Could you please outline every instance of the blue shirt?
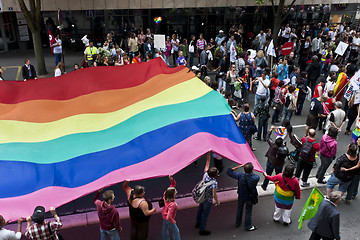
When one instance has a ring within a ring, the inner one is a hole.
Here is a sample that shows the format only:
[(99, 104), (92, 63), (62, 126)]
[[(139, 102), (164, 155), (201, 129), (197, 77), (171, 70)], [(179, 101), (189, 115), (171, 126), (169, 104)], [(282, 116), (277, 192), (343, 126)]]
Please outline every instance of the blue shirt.
[(177, 64), (180, 65), (185, 65), (185, 58), (183, 55), (182, 57), (178, 57), (177, 60)]
[(260, 179), (261, 178), (257, 175), (253, 173), (247, 174), (249, 173), (235, 172), (233, 169), (229, 168), (226, 173), (231, 177), (238, 180), (238, 190), (237, 192), (239, 197), (246, 201), (250, 200), (249, 194), (245, 179), (245, 174), (247, 179), (248, 185), (252, 194), (255, 196), (258, 196), (256, 188), (257, 184)]
[(281, 81), (288, 78), (288, 65), (284, 65), (286, 66), (284, 67), (283, 71), (281, 71), (283, 66), (282, 62), (281, 65), (280, 63), (277, 67), (278, 79)]

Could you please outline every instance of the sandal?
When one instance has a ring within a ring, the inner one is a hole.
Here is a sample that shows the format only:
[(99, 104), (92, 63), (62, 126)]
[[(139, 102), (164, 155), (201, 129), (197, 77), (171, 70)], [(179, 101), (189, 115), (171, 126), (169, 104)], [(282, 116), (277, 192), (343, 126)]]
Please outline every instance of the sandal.
[(256, 148), (251, 148), (252, 151), (256, 151)]
[(345, 135), (350, 135), (351, 133), (351, 132), (347, 130), (345, 133)]

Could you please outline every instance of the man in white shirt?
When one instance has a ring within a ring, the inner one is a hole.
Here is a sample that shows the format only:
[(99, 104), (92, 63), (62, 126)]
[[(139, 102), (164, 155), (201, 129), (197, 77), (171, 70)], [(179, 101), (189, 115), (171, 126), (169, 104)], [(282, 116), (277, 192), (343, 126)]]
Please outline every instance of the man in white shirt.
[(255, 102), (254, 107), (258, 105), (260, 103), (260, 99), (263, 95), (264, 96), (267, 98), (267, 102), (269, 97), (268, 90), (268, 89), (270, 85), (270, 81), (267, 75), (266, 76), (267, 72), (265, 71), (264, 71), (261, 76), (256, 79), (255, 83), (259, 83), (258, 84), (255, 96)]
[(289, 24), (286, 24), (285, 30), (284, 31), (282, 37), (283, 42), (282, 42), (283, 44), (289, 41), (290, 37), (291, 29), (289, 26)]
[(312, 41), (312, 51), (314, 54), (318, 53), (319, 50), (321, 45), (322, 40), (321, 39), (319, 33)]
[(356, 58), (358, 57), (358, 53), (360, 45), (360, 32), (357, 32), (355, 36), (354, 38), (353, 36), (351, 51), (351, 58), (355, 59)]
[(16, 234), (14, 231), (8, 230), (3, 228), (7, 223), (3, 217), (3, 216), (0, 215), (0, 239), (3, 240), (20, 240), (22, 235), (21, 232), (21, 226), (23, 219), (21, 218), (19, 218), (18, 223), (17, 230)]
[(55, 57), (55, 68), (60, 61), (61, 63), (62, 53), (62, 43), (60, 38), (59, 40), (59, 36), (58, 34), (55, 38), (55, 43), (50, 46), (53, 48), (53, 52)]

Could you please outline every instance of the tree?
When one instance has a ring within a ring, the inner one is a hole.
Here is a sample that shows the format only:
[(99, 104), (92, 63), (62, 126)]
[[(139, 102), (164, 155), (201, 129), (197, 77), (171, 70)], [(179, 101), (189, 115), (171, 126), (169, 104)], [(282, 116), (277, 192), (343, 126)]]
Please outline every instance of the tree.
[[(290, 14), (290, 10), (294, 5), (296, 1), (297, 0), (290, 0), (292, 1), (288, 8), (289, 9), (285, 11), (285, 0), (279, 0), (279, 3), (277, 7), (275, 4), (275, 0), (269, 0), (267, 1), (271, 2), (273, 14), (275, 18), (273, 32), (273, 40), (275, 48), (278, 46), (278, 33), (284, 20), (286, 20), (289, 14)], [(264, 0), (255, 0), (256, 4), (264, 4)]]
[(44, 75), (47, 73), (45, 63), (42, 45), (41, 36), (41, 0), (28, 0), (28, 2), (30, 6), (30, 12), (29, 10), (24, 1), (25, 0), (18, 0), (21, 8), (21, 10), (26, 20), (32, 34), (33, 44), (36, 59), (37, 65), (37, 71), (39, 75)]

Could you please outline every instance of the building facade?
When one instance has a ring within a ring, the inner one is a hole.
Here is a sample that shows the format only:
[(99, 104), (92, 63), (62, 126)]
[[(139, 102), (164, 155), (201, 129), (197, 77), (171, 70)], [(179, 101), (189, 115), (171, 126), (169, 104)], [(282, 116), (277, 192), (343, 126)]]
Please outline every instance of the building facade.
[[(226, 0), (222, 1), (208, 0), (86, 0), (42, 0), (43, 30), (43, 41), (47, 45), (47, 28), (54, 33), (58, 24), (57, 10), (62, 9), (64, 33), (77, 39), (87, 34), (97, 42), (102, 42), (108, 31), (114, 31), (120, 39), (127, 25), (128, 29), (151, 28), (153, 32), (167, 34), (176, 33), (184, 37), (188, 37), (192, 34), (203, 33), (206, 38), (215, 37), (220, 28), (227, 32), (233, 24), (242, 24), (247, 32), (257, 33), (261, 29), (272, 28), (273, 18), (270, 1), (266, 0), (264, 5), (256, 5), (254, 0)], [(359, 4), (352, 0), (348, 0), (346, 4), (341, 4), (342, 0), (328, 0), (324, 1), (314, 0), (296, 0), (297, 5), (292, 8), (287, 21), (296, 27), (306, 24), (312, 25), (319, 22), (329, 22), (334, 25), (344, 21), (350, 24), (357, 24), (360, 17), (359, 10)], [(0, 18), (0, 51), (31, 46), (31, 34), (21, 13), (18, 1), (10, 0), (0, 0), (3, 11)], [(153, 19), (162, 16), (162, 21), (157, 25)], [(290, 4), (290, 0), (285, 2)]]

